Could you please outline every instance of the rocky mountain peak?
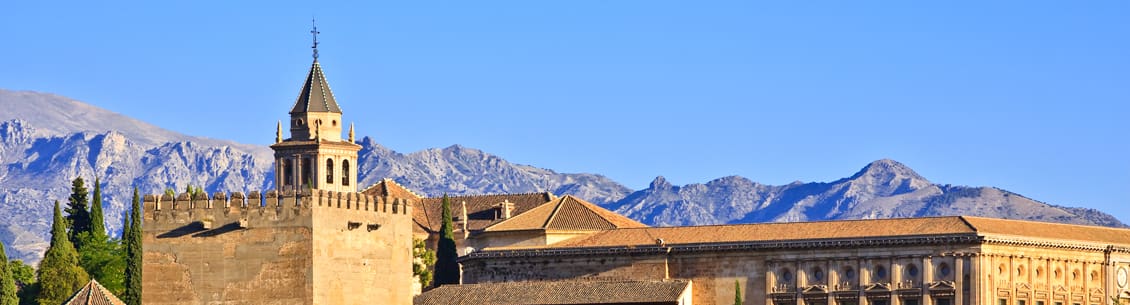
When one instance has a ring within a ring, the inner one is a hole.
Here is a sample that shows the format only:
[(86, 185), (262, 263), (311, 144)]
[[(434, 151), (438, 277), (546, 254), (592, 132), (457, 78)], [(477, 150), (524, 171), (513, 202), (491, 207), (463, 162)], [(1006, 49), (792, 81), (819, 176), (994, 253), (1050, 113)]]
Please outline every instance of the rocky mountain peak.
[(666, 178), (662, 176), (658, 176), (650, 183), (649, 188), (652, 189), (658, 190), (665, 189), (669, 189), (673, 187), (673, 185), (665, 179)]

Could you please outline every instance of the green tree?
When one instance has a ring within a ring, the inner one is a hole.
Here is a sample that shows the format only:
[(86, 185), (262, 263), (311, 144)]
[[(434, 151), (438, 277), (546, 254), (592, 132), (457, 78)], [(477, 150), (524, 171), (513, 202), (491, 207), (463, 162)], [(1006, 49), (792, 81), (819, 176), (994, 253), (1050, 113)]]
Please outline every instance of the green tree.
[(52, 236), (50, 245), (46, 252), (38, 270), (39, 290), (37, 301), (40, 305), (54, 305), (61, 304), (76, 291), (89, 281), (89, 277), (83, 269), (78, 264), (78, 255), (68, 238), (58, 201), (56, 201), (54, 209), (54, 216), (52, 228)]
[(79, 260), (80, 264), (87, 273), (115, 295), (122, 295), (124, 292), (124, 282), (125, 262), (126, 256), (120, 240), (116, 239), (111, 239), (105, 236), (96, 236), (90, 233), (83, 233), (80, 238), (83, 240), (84, 247), (79, 253)]
[(8, 268), (18, 288), (19, 305), (37, 305), (36, 300), (38, 293), (38, 286), (36, 280), (36, 270), (32, 267), (24, 263), (20, 260), (13, 260), (8, 262)]
[(460, 284), (460, 272), (457, 260), (458, 255), (454, 238), (452, 217), (449, 197), (445, 193), (442, 200), (442, 220), (440, 236), (437, 247), (437, 261), (435, 267), (435, 273), (434, 286), (437, 287), (448, 284)]
[(72, 180), (72, 194), (68, 199), (68, 203), (65, 212), (67, 213), (66, 220), (66, 227), (69, 227), (67, 236), (73, 246), (77, 249), (81, 249), (79, 234), (83, 232), (90, 232), (91, 226), (90, 212), (88, 208), (88, 192), (81, 177)]
[(124, 281), (125, 289), (122, 299), (127, 305), (141, 305), (142, 283), (142, 231), (142, 225), (140, 199), (138, 190), (135, 186), (133, 194), (133, 198), (131, 208), (129, 230), (124, 233), (124, 240), (126, 257), (125, 264)]
[(734, 305), (742, 305), (741, 289), (739, 281), (735, 280), (735, 298)]
[[(90, 230), (91, 234), (96, 238), (100, 238), (105, 239), (106, 234), (104, 217), (102, 203), (102, 198), (100, 184), (100, 178), (96, 178), (96, 183), (95, 183), (91, 201), (90, 218), (91, 227)], [(99, 279), (101, 284), (101, 279)]]
[(433, 277), (433, 273), (431, 269), (436, 263), (436, 256), (435, 252), (427, 248), (424, 240), (418, 239), (414, 239), (413, 256), (414, 256), (413, 265), (413, 273), (419, 281), (422, 287), (427, 287), (432, 281)]
[(10, 266), (14, 263), (9, 263), (3, 244), (0, 242), (0, 305), (18, 305), (19, 302), (17, 286)]

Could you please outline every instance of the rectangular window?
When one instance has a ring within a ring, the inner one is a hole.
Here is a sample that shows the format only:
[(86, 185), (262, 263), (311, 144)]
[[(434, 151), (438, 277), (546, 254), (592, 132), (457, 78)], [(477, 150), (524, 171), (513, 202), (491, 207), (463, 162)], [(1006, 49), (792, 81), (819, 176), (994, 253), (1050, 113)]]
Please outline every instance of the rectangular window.
[(935, 305), (952, 305), (952, 303), (950, 299), (946, 298), (940, 298), (935, 300)]
[(1003, 298), (998, 300), (998, 305), (1009, 305), (1008, 303), (1008, 299), (1005, 299)]
[(1037, 302), (1036, 300), (1036, 305), (1045, 305), (1045, 302), (1043, 301), (1038, 300)]
[(1052, 304), (1057, 305), (1062, 305), (1065, 303), (1061, 302), (1055, 302)]
[(911, 299), (903, 299), (903, 300), (902, 304), (907, 305), (918, 305), (919, 303), (919, 299), (915, 298)]
[(1027, 305), (1026, 302), (1026, 300), (1017, 300), (1017, 305)]
[(874, 300), (870, 302), (870, 304), (875, 305), (889, 305), (889, 302), (886, 300)]

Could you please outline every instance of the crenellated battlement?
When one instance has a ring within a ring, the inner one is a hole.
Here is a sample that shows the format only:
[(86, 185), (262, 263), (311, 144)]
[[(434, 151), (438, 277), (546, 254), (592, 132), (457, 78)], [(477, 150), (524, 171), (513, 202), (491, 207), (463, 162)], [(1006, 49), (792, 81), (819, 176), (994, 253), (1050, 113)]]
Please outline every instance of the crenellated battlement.
[(244, 225), (251, 221), (282, 221), (302, 215), (309, 215), (311, 209), (326, 208), (395, 215), (410, 217), (411, 199), (392, 198), (388, 200), (359, 193), (339, 192), (320, 190), (304, 191), (296, 194), (290, 191), (280, 192), (272, 190), (263, 193), (254, 190), (246, 195), (240, 192), (225, 193), (219, 192), (212, 194), (211, 198), (203, 192), (195, 194), (181, 193), (174, 197), (167, 194), (146, 194), (143, 199), (144, 214), (146, 219), (154, 224), (183, 224), (202, 220), (207, 228), (209, 221), (229, 221), (235, 218)]

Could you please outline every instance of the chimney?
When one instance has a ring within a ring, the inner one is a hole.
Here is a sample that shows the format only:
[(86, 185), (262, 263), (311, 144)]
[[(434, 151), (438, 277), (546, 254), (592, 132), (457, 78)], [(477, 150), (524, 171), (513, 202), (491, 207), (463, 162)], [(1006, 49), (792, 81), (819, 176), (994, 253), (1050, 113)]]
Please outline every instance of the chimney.
[(502, 216), (502, 219), (507, 219), (511, 218), (511, 214), (514, 207), (513, 203), (510, 203), (507, 198), (503, 203), (500, 204), (500, 208)]
[(467, 238), (469, 234), (467, 226), (468, 222), (468, 215), (467, 211), (466, 202), (462, 200), (461, 207), (461, 225), (463, 233), (464, 239), (466, 239)]

